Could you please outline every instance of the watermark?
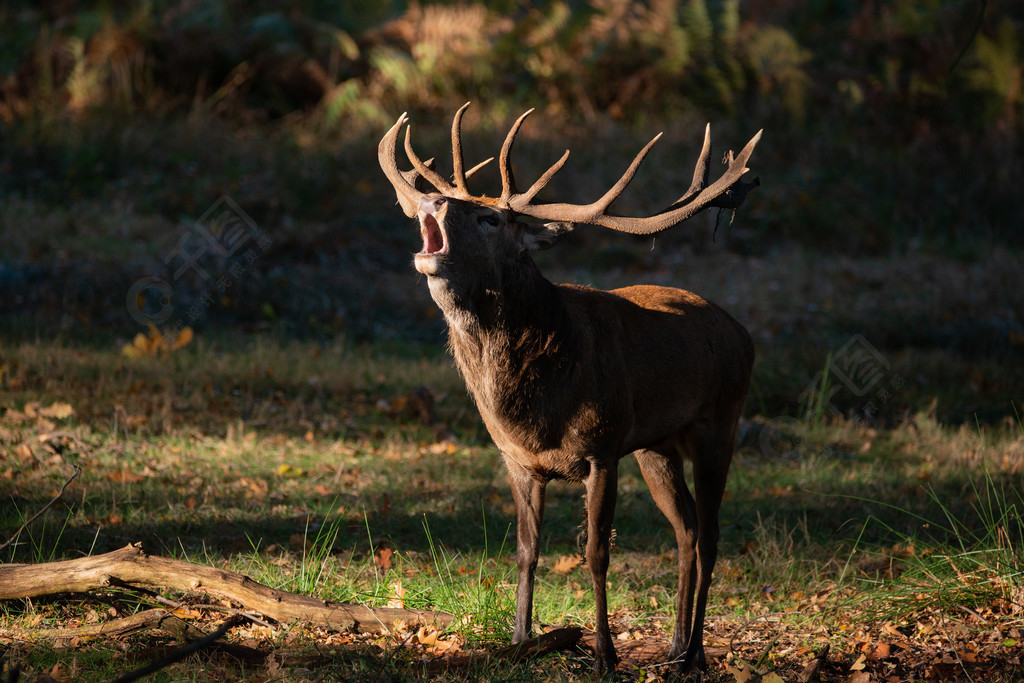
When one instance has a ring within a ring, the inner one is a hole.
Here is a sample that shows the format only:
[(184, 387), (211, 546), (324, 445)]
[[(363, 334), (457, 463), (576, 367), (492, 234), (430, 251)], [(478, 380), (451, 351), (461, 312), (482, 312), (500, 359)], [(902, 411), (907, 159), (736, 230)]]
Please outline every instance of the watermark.
[[(261, 257), (271, 245), (272, 241), (231, 197), (224, 195), (191, 224), (164, 259), (169, 277), (146, 276), (133, 283), (126, 295), (126, 305), (129, 315), (141, 325), (163, 325), (174, 318), (169, 331), (175, 333), (203, 319), (218, 295), (222, 298)], [(190, 304), (185, 311), (177, 316), (174, 304), (175, 284), (186, 279), (201, 282), (204, 290)]]
[[(855, 334), (835, 352), (828, 355), (825, 368), (817, 373), (798, 397), (807, 421), (827, 416), (841, 418), (845, 416), (834, 400), (842, 393), (847, 392), (861, 401), (853, 413), (854, 419), (873, 419), (882, 407), (889, 403), (906, 382), (905, 378), (893, 372), (891, 362), (861, 334)], [(793, 449), (795, 426), (803, 423), (795, 417), (776, 417), (764, 426), (759, 436), (759, 448), (765, 455), (780, 455)]]

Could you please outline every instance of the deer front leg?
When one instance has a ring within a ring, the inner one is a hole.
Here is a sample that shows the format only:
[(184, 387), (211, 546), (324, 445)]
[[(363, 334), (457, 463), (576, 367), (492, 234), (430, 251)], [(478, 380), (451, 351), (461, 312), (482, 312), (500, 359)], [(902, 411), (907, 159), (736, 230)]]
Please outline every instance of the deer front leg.
[(514, 632), (512, 638), (512, 644), (520, 643), (530, 637), (532, 628), (532, 614), (535, 574), (539, 553), (539, 535), (542, 522), (546, 487), (545, 481), (512, 462), (507, 460), (517, 519), (517, 548), (518, 586)]
[(596, 639), (594, 671), (601, 676), (614, 671), (617, 659), (609, 628), (607, 609), (606, 581), (609, 562), (609, 546), (617, 492), (617, 460), (610, 463), (591, 461), (591, 470), (586, 482), (587, 536), (586, 561), (591, 570), (596, 606), (596, 616), (595, 621)]

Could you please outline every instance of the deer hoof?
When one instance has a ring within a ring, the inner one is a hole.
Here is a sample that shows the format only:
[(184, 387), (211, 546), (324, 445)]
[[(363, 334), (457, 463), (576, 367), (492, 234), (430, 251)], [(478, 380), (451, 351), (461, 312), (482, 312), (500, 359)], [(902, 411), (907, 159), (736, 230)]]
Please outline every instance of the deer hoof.
[(595, 658), (593, 668), (594, 672), (597, 677), (606, 677), (614, 673), (618, 662), (618, 658), (613, 649), (610, 653), (598, 653)]

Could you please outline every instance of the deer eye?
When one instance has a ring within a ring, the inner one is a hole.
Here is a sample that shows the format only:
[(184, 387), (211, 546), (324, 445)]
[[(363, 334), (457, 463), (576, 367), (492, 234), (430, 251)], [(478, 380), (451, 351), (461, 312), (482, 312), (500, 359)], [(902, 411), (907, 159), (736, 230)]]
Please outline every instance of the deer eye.
[(493, 228), (499, 227), (500, 223), (499, 217), (493, 214), (485, 214), (480, 217), (479, 222), (485, 224)]

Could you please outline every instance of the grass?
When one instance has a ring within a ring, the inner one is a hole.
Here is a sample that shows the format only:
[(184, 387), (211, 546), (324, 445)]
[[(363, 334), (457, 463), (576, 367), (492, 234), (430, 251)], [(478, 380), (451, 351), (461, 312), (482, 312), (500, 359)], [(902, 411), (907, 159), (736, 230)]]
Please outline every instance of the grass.
[[(514, 609), (514, 515), (499, 454), (487, 440), (450, 363), (438, 356), (347, 347), (287, 345), (261, 338), (230, 346), (207, 340), (163, 356), (127, 360), (117, 345), (93, 350), (56, 343), (0, 346), (8, 389), (0, 424), (0, 484), (8, 501), (0, 520), (5, 539), (58, 490), (73, 463), (84, 470), (60, 503), (23, 531), (2, 561), (38, 561), (110, 550), (140, 540), (151, 551), (240, 571), (268, 585), (333, 599), (381, 606), (397, 599), (407, 606), (445, 610), (462, 618), (451, 637), (459, 652), (506, 643)], [(1012, 659), (1020, 593), (1018, 477), (1024, 460), (1024, 434), (1015, 418), (983, 426), (949, 427), (922, 411), (888, 427), (847, 420), (786, 421), (787, 449), (762, 450), (758, 429), (768, 427), (756, 414), (747, 420), (723, 507), (723, 539), (709, 613), (708, 643), (732, 647), (731, 662), (747, 661), (760, 671), (797, 672), (823, 642), (833, 643), (833, 661), (854, 663), (866, 638), (883, 638), (886, 625), (906, 631), (908, 624), (945, 624), (946, 633), (908, 640), (900, 665), (921, 673), (932, 665), (927, 648), (975, 646), (973, 670), (1005, 681), (1020, 673)], [(630, 642), (666, 642), (672, 626), (675, 557), (668, 525), (653, 506), (634, 460), (626, 459), (621, 469), (610, 591), (613, 628)], [(555, 572), (557, 558), (575, 553), (582, 489), (555, 483), (550, 489), (537, 590), (537, 621), (559, 625), (592, 625), (592, 595), (585, 567)], [(254, 630), (232, 637), (272, 647), (290, 677), (353, 681), (336, 664), (420, 679), (426, 647), (388, 638), (316, 656), (324, 634)], [(69, 649), (15, 638), (8, 641), (7, 665), (101, 679), (111, 671), (98, 661), (121, 657), (114, 642), (92, 641)], [(44, 600), (4, 604), (0, 624), (7, 629), (104, 617), (94, 603)], [(587, 670), (586, 656), (558, 655), (534, 665), (512, 666), (490, 674), (508, 680), (527, 680), (541, 670), (558, 681)], [(435, 419), (426, 424), (403, 406), (420, 386), (435, 398)], [(199, 677), (196, 663), (173, 666), (157, 681)], [(129, 652), (159, 644), (158, 637), (146, 634), (128, 639)], [(120, 610), (146, 602), (144, 596), (112, 594)], [(219, 659), (203, 665), (223, 677), (242, 675)], [(44, 416), (54, 402), (68, 403), (75, 413), (62, 418)], [(392, 551), (390, 566), (380, 571), (380, 548)], [(639, 669), (627, 678), (657, 675), (657, 669)], [(468, 681), (474, 674), (460, 669), (447, 675)], [(888, 664), (867, 660), (879, 672)]]

